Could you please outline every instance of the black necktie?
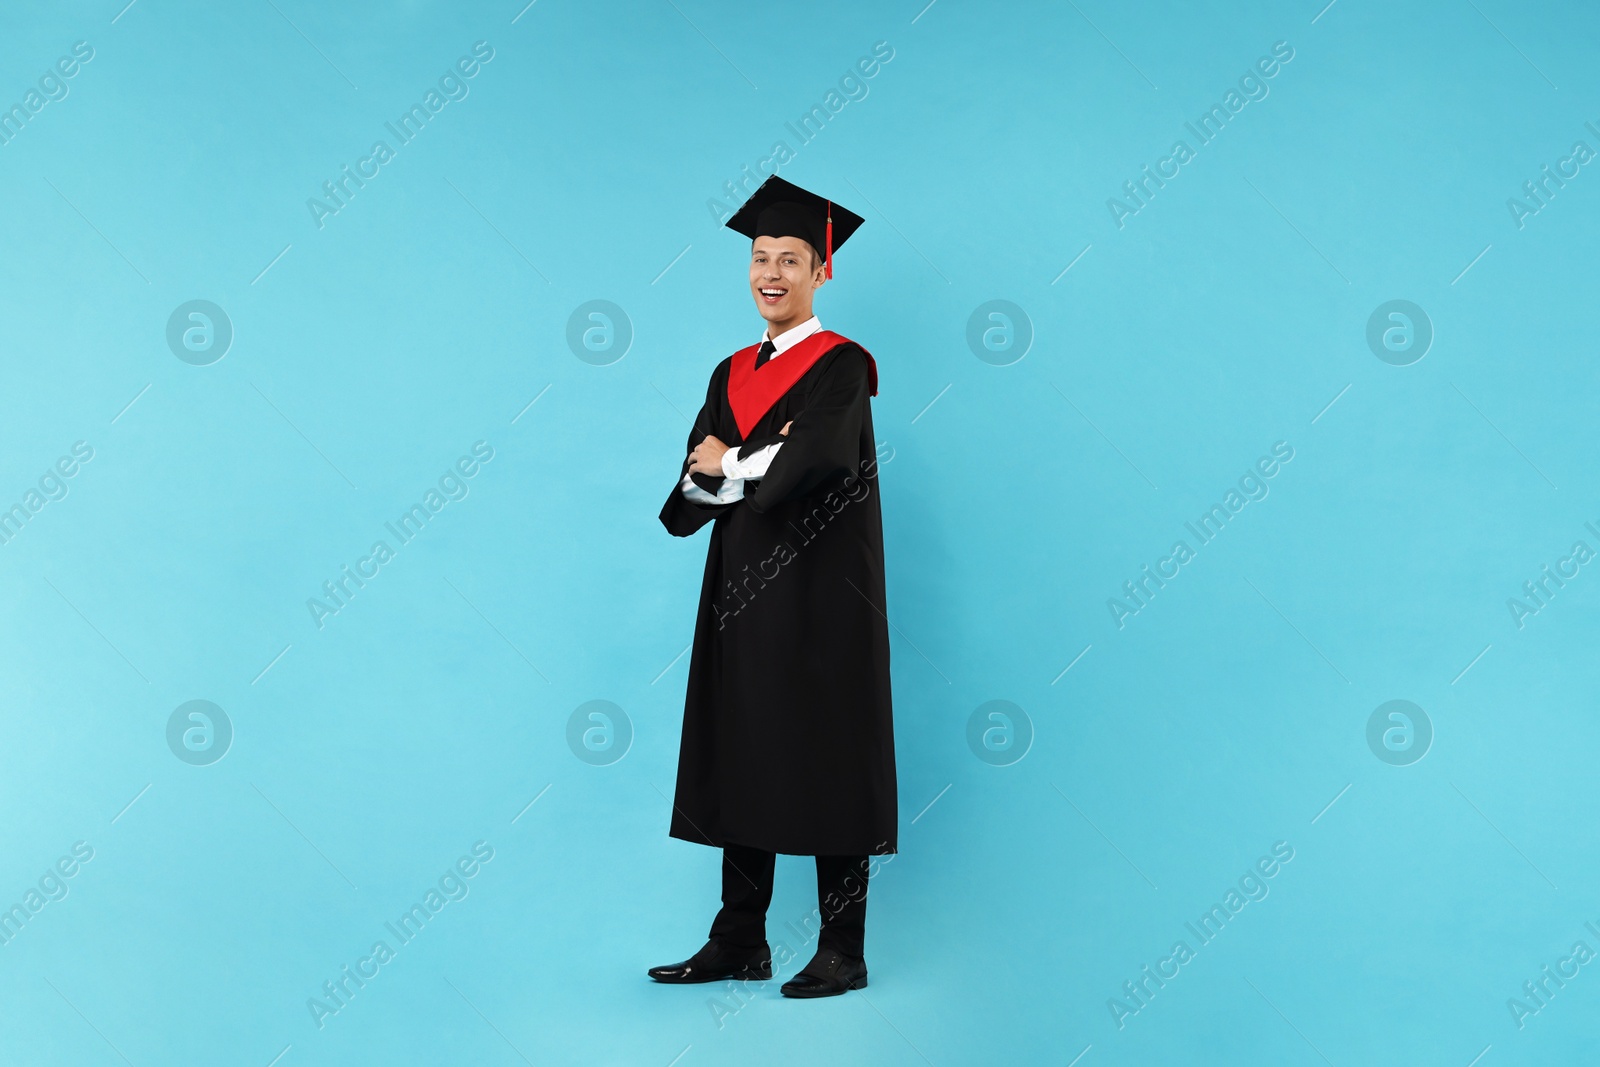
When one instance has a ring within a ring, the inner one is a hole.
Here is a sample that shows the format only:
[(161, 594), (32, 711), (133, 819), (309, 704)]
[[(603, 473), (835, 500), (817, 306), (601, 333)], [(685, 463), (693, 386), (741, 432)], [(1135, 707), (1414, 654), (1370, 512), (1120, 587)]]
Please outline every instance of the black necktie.
[(759, 370), (771, 357), (775, 352), (775, 344), (770, 340), (763, 340), (755, 360), (755, 369)]

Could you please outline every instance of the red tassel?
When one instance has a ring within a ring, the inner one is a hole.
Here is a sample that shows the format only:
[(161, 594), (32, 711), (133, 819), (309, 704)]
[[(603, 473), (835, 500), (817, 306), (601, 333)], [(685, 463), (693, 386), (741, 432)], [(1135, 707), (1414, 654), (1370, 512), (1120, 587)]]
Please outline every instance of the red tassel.
[(825, 277), (831, 279), (833, 275), (831, 260), (832, 234), (831, 201), (828, 201), (826, 228)]

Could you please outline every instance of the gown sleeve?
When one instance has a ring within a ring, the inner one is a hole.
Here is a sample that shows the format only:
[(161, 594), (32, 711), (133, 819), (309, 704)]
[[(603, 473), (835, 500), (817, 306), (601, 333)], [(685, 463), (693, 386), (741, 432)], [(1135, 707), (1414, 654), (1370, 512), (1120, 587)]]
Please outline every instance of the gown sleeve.
[(690, 500), (683, 491), (686, 478), (712, 496), (719, 496), (725, 479), (720, 475), (690, 474), (688, 455), (706, 437), (715, 434), (718, 413), (724, 401), (728, 361), (725, 360), (711, 376), (706, 399), (690, 430), (678, 478), (659, 516), (664, 527), (674, 536), (687, 537), (698, 531), (702, 526), (738, 503), (739, 496), (727, 503), (707, 504)]
[(860, 458), (861, 434), (870, 393), (867, 356), (857, 344), (847, 342), (824, 357), (828, 362), (806, 405), (794, 419), (789, 433), (753, 493), (747, 483), (745, 501), (758, 513), (807, 495), (831, 480), (855, 472)]
[(765, 437), (752, 439), (744, 442), (736, 447), (738, 460), (743, 461), (750, 459), (756, 453), (769, 446), (783, 444), (788, 440), (787, 436), (780, 434), (773, 434)]

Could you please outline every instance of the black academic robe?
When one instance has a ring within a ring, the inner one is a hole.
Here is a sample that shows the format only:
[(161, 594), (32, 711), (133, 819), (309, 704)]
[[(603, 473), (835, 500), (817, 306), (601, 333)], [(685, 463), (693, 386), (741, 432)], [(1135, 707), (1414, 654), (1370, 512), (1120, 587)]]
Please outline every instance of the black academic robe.
[[(675, 484), (659, 517), (669, 533), (684, 537), (713, 522), (695, 625), (670, 836), (717, 847), (729, 842), (795, 855), (865, 855), (897, 852), (897, 808), (882, 530), (867, 354), (851, 341), (833, 346), (742, 438), (728, 401), (727, 386), (732, 356), (718, 364), (688, 440), (689, 451), (711, 434), (747, 455), (768, 444), (783, 442), (762, 480), (745, 482), (745, 497), (729, 505), (696, 504)], [(695, 482), (714, 494), (723, 478), (695, 474)], [(788, 436), (777, 432), (793, 419)]]

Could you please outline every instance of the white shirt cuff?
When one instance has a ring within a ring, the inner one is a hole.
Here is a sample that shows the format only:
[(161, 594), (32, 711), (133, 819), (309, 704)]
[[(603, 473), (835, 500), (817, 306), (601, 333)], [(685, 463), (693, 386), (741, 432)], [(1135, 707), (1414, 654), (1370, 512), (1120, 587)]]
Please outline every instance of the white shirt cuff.
[(758, 479), (764, 477), (782, 442), (778, 442), (759, 449), (743, 460), (738, 459), (739, 446), (732, 447), (721, 457), (724, 477), (740, 479)]
[(743, 498), (743, 480), (725, 478), (716, 495), (712, 495), (694, 482), (691, 475), (686, 472), (681, 483), (681, 490), (686, 499), (698, 504), (709, 505), (730, 504)]

